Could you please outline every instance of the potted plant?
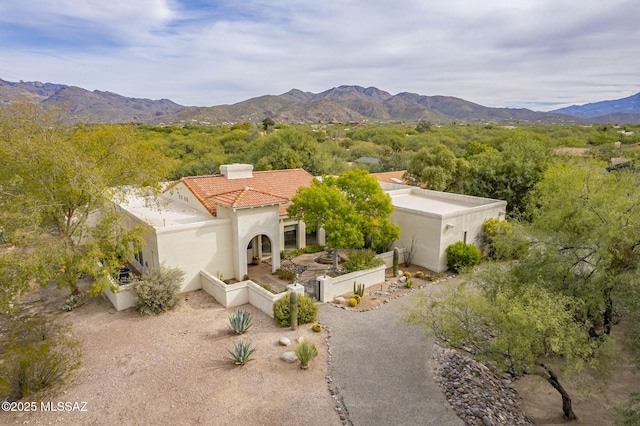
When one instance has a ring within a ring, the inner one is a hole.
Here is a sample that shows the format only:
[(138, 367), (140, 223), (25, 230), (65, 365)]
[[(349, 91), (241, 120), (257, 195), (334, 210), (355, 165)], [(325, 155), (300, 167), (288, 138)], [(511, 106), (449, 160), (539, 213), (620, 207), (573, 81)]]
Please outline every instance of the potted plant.
[(259, 265), (261, 260), (259, 257), (255, 256), (254, 256), (252, 260), (252, 264), (255, 265)]

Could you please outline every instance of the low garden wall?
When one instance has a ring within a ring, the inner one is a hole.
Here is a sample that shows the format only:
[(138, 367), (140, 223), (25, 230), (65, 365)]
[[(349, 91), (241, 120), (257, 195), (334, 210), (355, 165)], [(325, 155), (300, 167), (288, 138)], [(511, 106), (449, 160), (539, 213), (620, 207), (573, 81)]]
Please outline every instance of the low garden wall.
[(112, 304), (117, 311), (120, 311), (135, 306), (137, 299), (135, 295), (131, 290), (131, 284), (119, 285), (119, 291), (114, 293), (110, 288), (105, 289), (103, 293)]
[[(378, 258), (382, 259), (385, 263), (386, 268), (392, 268), (393, 266), (393, 251), (389, 251), (389, 252), (382, 253), (376, 256)], [(399, 263), (403, 263), (404, 262), (403, 255), (404, 249), (402, 248), (398, 248), (399, 256)]]
[[(288, 294), (288, 292), (273, 294), (259, 285), (250, 280), (232, 284), (226, 284), (221, 280), (205, 271), (200, 272), (202, 287), (203, 290), (215, 298), (217, 302), (226, 308), (237, 306), (249, 303), (259, 309), (273, 319), (273, 303)], [(304, 287), (300, 285), (289, 285), (289, 289), (304, 294)]]
[(356, 271), (348, 274), (342, 275), (332, 278), (327, 276), (319, 277), (320, 285), (320, 300), (323, 302), (329, 302), (333, 301), (335, 297), (353, 291), (353, 284), (364, 284), (365, 288), (385, 281), (385, 274), (386, 266), (382, 265), (375, 268), (361, 271)]

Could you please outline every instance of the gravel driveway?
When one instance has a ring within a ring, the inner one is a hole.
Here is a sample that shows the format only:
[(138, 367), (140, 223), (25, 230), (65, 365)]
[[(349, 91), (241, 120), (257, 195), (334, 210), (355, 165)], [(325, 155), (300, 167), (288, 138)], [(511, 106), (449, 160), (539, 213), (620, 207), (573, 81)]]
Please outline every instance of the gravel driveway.
[(389, 302), (372, 311), (362, 312), (349, 311), (326, 304), (321, 306), (319, 316), (322, 322), (327, 324), (332, 333), (331, 343), (333, 384), (344, 404), (346, 419), (355, 425), (434, 425), (443, 426), (464, 424), (451, 408), (437, 384), (432, 377), (432, 353), (433, 341), (425, 340), (421, 328), (400, 323), (401, 307), (410, 303), (410, 297), (403, 297)]

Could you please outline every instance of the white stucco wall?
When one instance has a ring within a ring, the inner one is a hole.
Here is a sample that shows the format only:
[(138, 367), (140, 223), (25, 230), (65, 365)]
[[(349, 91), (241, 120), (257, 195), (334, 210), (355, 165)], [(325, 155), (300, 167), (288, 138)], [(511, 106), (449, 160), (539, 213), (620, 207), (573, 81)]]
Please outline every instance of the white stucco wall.
[(210, 213), (191, 191), (185, 186), (183, 182), (179, 182), (168, 190), (162, 194), (161, 198), (169, 200), (173, 202), (178, 203), (185, 206), (210, 216)]
[(174, 267), (182, 269), (185, 273), (183, 292), (192, 291), (201, 288), (200, 277), (200, 271), (205, 270), (214, 275), (222, 274), (223, 279), (234, 278), (232, 247), (231, 224), (230, 219), (217, 219), (204, 222), (156, 229), (157, 247), (159, 255), (159, 262)]
[(229, 220), (230, 226), (231, 249), (235, 255), (228, 261), (233, 265), (234, 277), (241, 280), (247, 273), (247, 265), (250, 261), (247, 256), (247, 247), (252, 239), (258, 235), (265, 235), (271, 240), (272, 258), (272, 269), (273, 273), (280, 266), (280, 259), (279, 254), (281, 249), (279, 208), (278, 205), (241, 209), (235, 209), (218, 206), (218, 217)]
[(392, 197), (395, 209), (391, 216), (391, 221), (400, 226), (400, 239), (395, 243), (399, 247), (409, 248), (415, 235), (415, 252), (412, 263), (437, 272), (447, 271), (446, 247), (458, 241), (464, 241), (466, 232), (466, 243), (479, 244), (478, 238), (481, 233), (482, 224), (487, 218), (498, 217), (504, 218), (506, 207), (506, 201), (495, 200), (483, 198), (404, 187), (389, 192)]

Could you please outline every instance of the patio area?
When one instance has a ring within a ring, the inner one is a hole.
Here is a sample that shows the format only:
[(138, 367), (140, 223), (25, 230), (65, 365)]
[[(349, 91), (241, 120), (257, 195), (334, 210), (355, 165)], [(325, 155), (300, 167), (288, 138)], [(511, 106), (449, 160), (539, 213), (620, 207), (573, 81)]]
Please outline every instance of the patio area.
[[(303, 270), (298, 276), (298, 283), (302, 284), (310, 280), (323, 275), (330, 270), (332, 265), (322, 264), (315, 261), (323, 252), (317, 253), (305, 254), (289, 259), (281, 260), (281, 268), (290, 270), (292, 269)], [(258, 265), (248, 265), (248, 278), (259, 284), (268, 285), (275, 291), (279, 292), (287, 288), (286, 286), (292, 283), (281, 279), (276, 275), (271, 272), (271, 259), (265, 259)]]

